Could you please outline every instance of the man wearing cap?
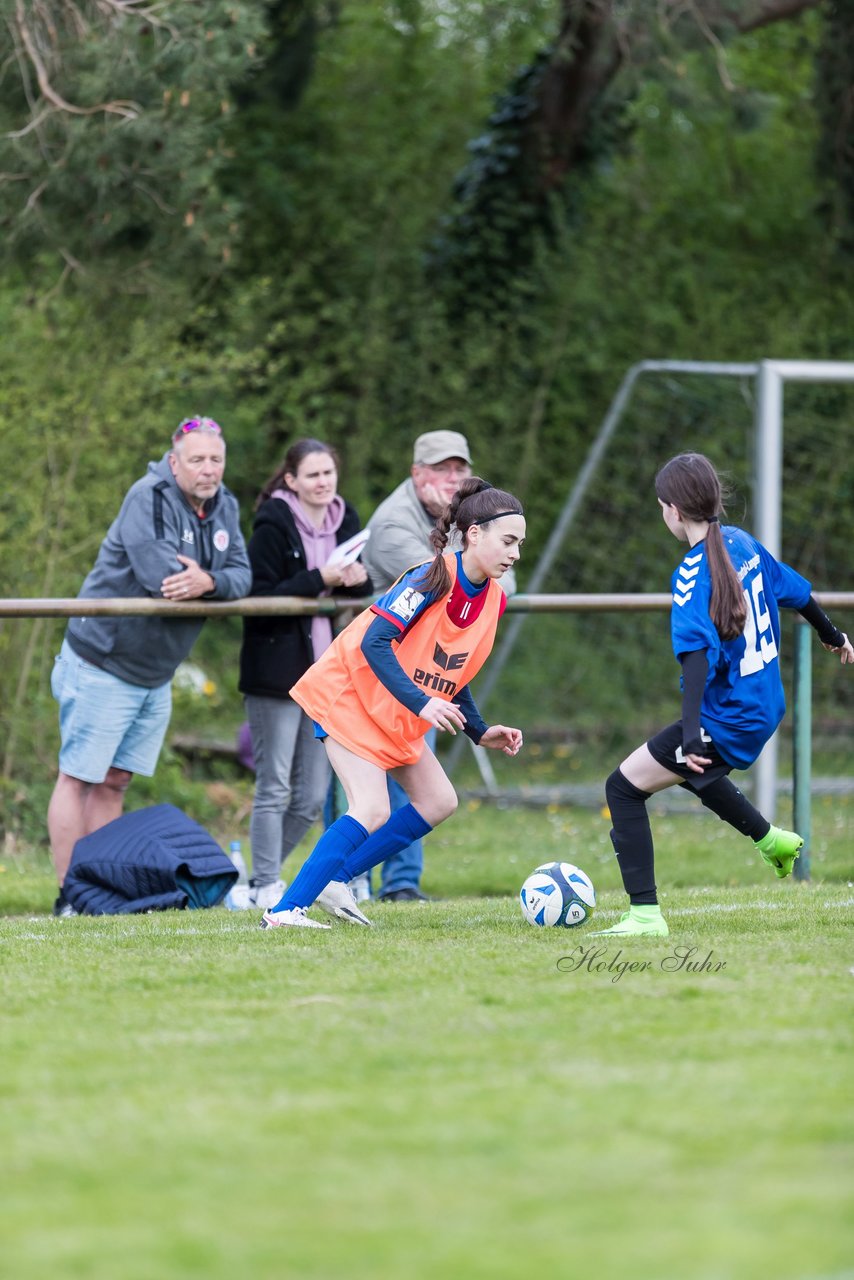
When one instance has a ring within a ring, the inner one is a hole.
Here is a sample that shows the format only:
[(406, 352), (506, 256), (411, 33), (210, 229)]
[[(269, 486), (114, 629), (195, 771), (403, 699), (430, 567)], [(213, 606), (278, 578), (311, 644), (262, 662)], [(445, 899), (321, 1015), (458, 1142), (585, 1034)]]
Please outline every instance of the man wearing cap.
[(385, 592), (405, 570), (434, 555), (429, 539), (437, 518), (452, 499), (461, 482), (472, 474), (470, 451), (465, 436), (455, 431), (437, 430), (420, 435), (415, 442), (411, 474), (378, 507), (368, 523), (372, 535), (361, 556), (376, 591)]
[[(60, 892), (54, 913), (71, 914), (60, 891), (76, 841), (121, 816), (125, 792), (134, 774), (153, 775), (170, 717), (171, 682), (178, 666), (188, 655), (204, 623), (204, 616), (110, 616), (72, 617), (52, 672), (51, 689), (59, 705), (61, 741), (58, 776), (48, 809), (47, 823)], [(187, 418), (174, 433), (171, 447), (129, 490), (77, 598), (156, 598), (179, 602), (197, 599), (234, 599), (250, 592), (252, 575), (240, 527), (237, 499), (222, 485), (226, 451), (221, 429), (211, 418)]]
[[(472, 474), (472, 462), (466, 436), (453, 430), (437, 430), (422, 434), (415, 441), (410, 475), (377, 508), (367, 525), (372, 534), (361, 556), (376, 591), (384, 592), (408, 569), (434, 556), (430, 535), (436, 521), (453, 497), (462, 482)], [(420, 840), (383, 863), (379, 899), (393, 902), (426, 900), (419, 886), (423, 867), (423, 847)], [(408, 798), (400, 785), (389, 776), (389, 791), (393, 810), (408, 804)], [(509, 596), (516, 588), (512, 570), (501, 579), (501, 585)], [(431, 749), (435, 749), (436, 731), (430, 731), (425, 740)]]

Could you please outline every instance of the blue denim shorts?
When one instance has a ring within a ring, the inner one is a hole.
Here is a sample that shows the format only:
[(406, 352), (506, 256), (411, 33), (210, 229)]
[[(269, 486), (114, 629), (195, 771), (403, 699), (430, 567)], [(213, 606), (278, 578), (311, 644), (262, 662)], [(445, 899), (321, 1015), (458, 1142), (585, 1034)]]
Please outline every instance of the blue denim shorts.
[(51, 690), (59, 705), (60, 739), (59, 768), (63, 773), (85, 782), (102, 783), (111, 766), (145, 776), (153, 776), (171, 714), (171, 682), (152, 689), (131, 684), (81, 659), (65, 639), (52, 671)]

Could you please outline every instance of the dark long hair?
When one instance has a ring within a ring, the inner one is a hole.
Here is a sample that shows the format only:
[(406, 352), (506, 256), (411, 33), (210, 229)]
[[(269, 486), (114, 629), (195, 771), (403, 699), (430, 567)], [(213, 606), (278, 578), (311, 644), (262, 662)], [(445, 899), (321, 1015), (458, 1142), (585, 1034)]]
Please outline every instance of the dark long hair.
[(324, 453), (330, 456), (335, 464), (336, 470), (340, 471), (339, 456), (333, 447), (319, 440), (311, 438), (301, 438), (292, 444), (287, 451), (282, 462), (264, 484), (258, 495), (255, 504), (256, 511), (267, 501), (275, 490), (287, 487), (285, 480), (285, 474), (296, 475), (301, 462), (311, 453)]
[(656, 476), (655, 489), (659, 501), (675, 506), (681, 516), (694, 521), (710, 521), (705, 540), (712, 585), (710, 616), (722, 640), (733, 640), (743, 632), (747, 607), (745, 603), (743, 589), (723, 543), (719, 518), (725, 516), (724, 499), (726, 495), (720, 477), (709, 459), (699, 453), (684, 453), (673, 458), (663, 466)]
[(461, 535), (465, 548), (468, 529), (474, 524), (485, 525), (500, 514), (523, 514), (522, 506), (518, 499), (508, 492), (493, 487), (480, 477), (471, 476), (463, 481), (450, 503), (445, 509), (431, 532), (430, 541), (436, 552), (435, 557), (421, 580), (426, 589), (441, 595), (450, 590), (451, 580), (443, 556), (448, 542), (451, 529), (455, 527)]

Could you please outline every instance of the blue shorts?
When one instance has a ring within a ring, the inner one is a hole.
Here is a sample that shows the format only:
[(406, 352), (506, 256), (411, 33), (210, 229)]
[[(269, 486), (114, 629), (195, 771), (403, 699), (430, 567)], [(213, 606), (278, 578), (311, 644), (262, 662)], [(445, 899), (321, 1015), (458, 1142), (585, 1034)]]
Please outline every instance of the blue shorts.
[(153, 776), (171, 714), (171, 681), (154, 689), (131, 684), (81, 659), (65, 639), (52, 671), (51, 690), (59, 705), (60, 739), (59, 770), (81, 781), (95, 784), (103, 782), (111, 766), (145, 776)]

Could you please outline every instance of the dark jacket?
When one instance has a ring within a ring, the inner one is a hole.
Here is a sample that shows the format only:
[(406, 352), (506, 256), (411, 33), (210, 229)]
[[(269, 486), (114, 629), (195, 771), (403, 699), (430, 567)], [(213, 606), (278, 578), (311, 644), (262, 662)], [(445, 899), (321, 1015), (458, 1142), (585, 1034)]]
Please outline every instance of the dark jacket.
[(238, 879), (237, 869), (207, 831), (174, 806), (164, 804), (128, 813), (76, 842), (63, 888), (64, 895), (80, 914), (124, 914), (176, 908), (215, 906)]
[[(184, 566), (176, 559), (179, 553), (196, 560), (212, 577), (216, 586), (206, 599), (235, 599), (249, 593), (251, 572), (240, 527), (237, 501), (224, 485), (206, 505), (205, 519), (201, 520), (176, 483), (166, 453), (159, 463), (150, 463), (147, 474), (130, 488), (101, 546), (95, 564), (82, 585), (78, 598), (160, 598), (162, 578), (179, 572)], [(187, 657), (205, 621), (204, 617), (123, 616), (72, 617), (66, 631), (71, 648), (84, 660), (135, 686), (157, 687), (171, 680), (179, 664)]]
[[(314, 658), (311, 642), (311, 617), (283, 616), (245, 617), (243, 642), (241, 650), (239, 688), (242, 693), (265, 697), (287, 698), (291, 688), (312, 664)], [(288, 596), (318, 598), (326, 589), (320, 571), (307, 569), (304, 547), (292, 513), (286, 502), (271, 497), (258, 510), (248, 548), (253, 575), (252, 596)], [(361, 523), (354, 507), (345, 502), (344, 518), (335, 535), (339, 545), (361, 530)], [(359, 600), (374, 593), (370, 579), (355, 588), (335, 588), (335, 595)]]

